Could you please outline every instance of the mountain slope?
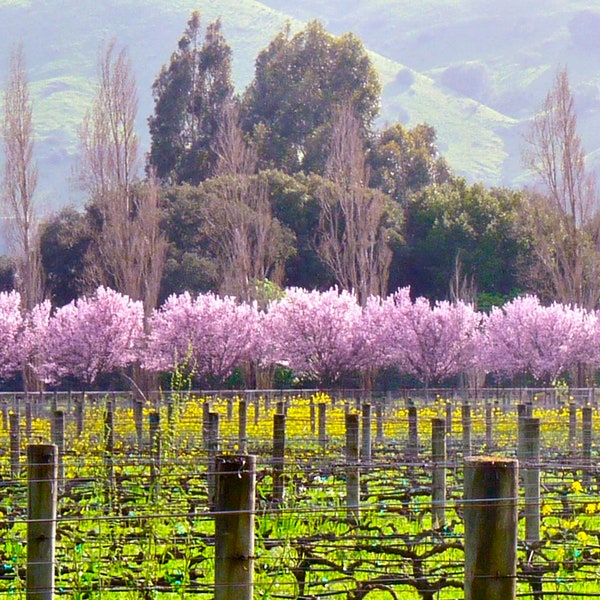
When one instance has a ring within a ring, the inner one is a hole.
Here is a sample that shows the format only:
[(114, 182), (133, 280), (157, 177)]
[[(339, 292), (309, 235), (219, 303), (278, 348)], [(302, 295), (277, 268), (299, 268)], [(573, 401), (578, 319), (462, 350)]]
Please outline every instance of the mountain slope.
[(69, 201), (82, 202), (70, 180), (77, 149), (77, 128), (93, 95), (98, 47), (112, 38), (129, 47), (139, 86), (139, 130), (144, 150), (148, 144), (146, 120), (152, 109), (151, 85), (162, 64), (167, 63), (193, 9), (200, 9), (205, 24), (219, 17), (234, 54), (234, 78), (239, 92), (252, 78), (255, 56), (288, 21), (295, 31), (307, 20), (319, 17), (334, 34), (352, 30), (364, 40), (384, 84), (381, 123), (400, 121), (410, 126), (425, 121), (436, 127), (441, 150), (457, 173), (491, 184), (515, 184), (524, 180), (520, 162), (521, 132), (551, 84), (557, 65), (568, 63), (578, 101), (584, 141), (592, 160), (600, 158), (600, 86), (594, 57), (600, 58), (600, 47), (594, 34), (600, 15), (594, 1), (514, 0), (491, 4), (485, 0), (377, 0), (361, 1), (271, 0), (107, 0), (102, 2), (79, 0), (0, 0), (0, 80), (5, 81), (9, 52), (14, 45), (23, 41), (34, 102), (41, 203), (50, 210)]

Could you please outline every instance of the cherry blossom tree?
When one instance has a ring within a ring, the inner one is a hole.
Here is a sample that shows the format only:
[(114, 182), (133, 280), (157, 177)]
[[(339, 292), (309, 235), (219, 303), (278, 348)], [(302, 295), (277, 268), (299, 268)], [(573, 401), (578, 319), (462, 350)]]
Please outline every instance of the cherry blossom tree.
[(592, 361), (595, 345), (592, 340), (597, 321), (596, 316), (580, 308), (574, 308), (564, 304), (554, 303), (549, 307), (542, 306), (537, 297), (529, 295), (514, 299), (500, 308), (496, 306), (485, 319), (481, 351), (481, 363), (488, 372), (494, 372), (512, 376), (520, 373), (529, 374), (536, 378), (553, 380), (563, 372), (581, 362), (588, 363)]
[(65, 377), (73, 377), (89, 385), (93, 383), (100, 373), (108, 373), (127, 366), (136, 360), (144, 332), (143, 328), (144, 310), (141, 301), (132, 301), (129, 297), (107, 288), (99, 287), (93, 296), (80, 298), (58, 309), (48, 322), (47, 334), (43, 350), (44, 360), (39, 367), (40, 374), (46, 382), (55, 382)]
[(211, 293), (200, 295), (194, 298), (186, 292), (180, 295), (172, 295), (151, 317), (147, 346), (142, 363), (145, 368), (151, 371), (169, 371), (183, 364), (192, 371), (195, 376), (208, 382), (221, 381), (230, 375), (238, 365), (253, 358), (257, 335), (258, 312), (254, 304), (239, 303), (232, 297), (220, 297)]
[(21, 295), (17, 292), (0, 292), (0, 377), (8, 379), (15, 375), (20, 369), (22, 365), (23, 355), (23, 351), (21, 339), (24, 322), (21, 307)]
[(318, 380), (322, 385), (336, 382), (344, 374), (352, 371), (361, 365), (359, 330), (362, 312), (355, 296), (344, 290), (331, 289), (325, 292), (304, 290), (299, 288), (289, 288), (284, 298), (270, 305), (266, 320), (266, 326), (272, 346), (272, 360), (288, 366), (299, 376)]
[(453, 303), (442, 301), (432, 306), (427, 299), (420, 297), (411, 302), (409, 288), (403, 288), (386, 300), (388, 324), (386, 337), (382, 341), (388, 348), (388, 362), (398, 367), (400, 371), (413, 375), (423, 382), (426, 387), (431, 383), (456, 375), (472, 367), (475, 361), (480, 316), (470, 305), (459, 301)]

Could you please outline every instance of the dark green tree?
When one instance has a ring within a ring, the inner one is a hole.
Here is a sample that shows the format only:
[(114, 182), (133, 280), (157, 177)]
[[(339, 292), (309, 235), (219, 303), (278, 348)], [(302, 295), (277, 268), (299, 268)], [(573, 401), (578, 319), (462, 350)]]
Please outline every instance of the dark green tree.
[(276, 168), (291, 173), (299, 171), (323, 173), (332, 121), (340, 105), (350, 102), (360, 121), (364, 133), (370, 133), (373, 121), (378, 112), (381, 87), (375, 70), (360, 40), (350, 32), (338, 38), (326, 32), (318, 21), (313, 21), (303, 30), (292, 36), (288, 27), (278, 34), (256, 60), (255, 78), (245, 92), (242, 105), (242, 125), (245, 131), (252, 134), (259, 154), (259, 167), (264, 168)]
[(86, 277), (88, 256), (88, 252), (94, 236), (88, 212), (82, 213), (73, 208), (65, 208), (42, 222), (40, 239), (42, 263), (45, 275), (45, 287), (52, 302), (56, 306), (62, 306), (81, 296), (88, 291), (89, 282)]
[(420, 124), (411, 129), (407, 129), (399, 122), (379, 132), (375, 137), (371, 146), (369, 157), (369, 163), (371, 167), (371, 185), (378, 188), (404, 206), (410, 195), (433, 183), (440, 184), (450, 180), (450, 168), (444, 158), (440, 156), (437, 146), (435, 128), (426, 124)]
[(195, 185), (212, 175), (216, 159), (213, 147), (223, 110), (230, 101), (234, 91), (231, 81), (231, 50), (224, 37), (219, 19), (207, 26), (203, 41), (200, 14), (197, 10), (192, 15), (176, 50), (172, 55), (168, 65), (163, 66), (153, 85), (153, 93), (155, 105), (154, 113), (149, 119), (151, 145), (148, 161), (150, 167), (161, 181), (171, 184), (189, 183)]
[(525, 286), (524, 266), (530, 251), (527, 233), (521, 225), (520, 215), (523, 198), (521, 193), (501, 188), (488, 190), (482, 184), (468, 185), (463, 178), (454, 178), (446, 184), (429, 186), (409, 201), (406, 210), (406, 247), (393, 272), (395, 286), (410, 285), (415, 295), (423, 295), (432, 299), (444, 299), (449, 297), (449, 284), (455, 271), (458, 257), (463, 275), (473, 281), (479, 297), (503, 299), (523, 290)]

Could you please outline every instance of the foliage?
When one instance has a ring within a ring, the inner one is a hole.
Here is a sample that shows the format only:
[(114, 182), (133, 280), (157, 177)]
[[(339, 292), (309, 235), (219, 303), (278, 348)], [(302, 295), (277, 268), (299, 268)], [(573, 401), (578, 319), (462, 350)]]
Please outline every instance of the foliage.
[(233, 86), (231, 82), (231, 50), (222, 33), (220, 19), (208, 25), (202, 44), (200, 13), (195, 11), (188, 22), (187, 27), (168, 65), (163, 66), (153, 85), (154, 113), (149, 120), (150, 133), (152, 141), (149, 156), (149, 164), (159, 179), (170, 184), (188, 183), (195, 185), (212, 175), (216, 159), (213, 145), (224, 108), (233, 94)]
[(343, 374), (353, 370), (358, 365), (358, 334), (360, 326), (361, 310), (355, 296), (344, 290), (331, 289), (325, 292), (314, 291), (310, 292), (297, 288), (287, 289), (284, 298), (271, 304), (267, 313), (265, 326), (271, 347), (271, 360), (289, 367), (300, 376), (312, 380), (316, 380), (322, 385), (330, 384), (338, 380)]
[(186, 292), (180, 295), (172, 295), (152, 316), (150, 322), (151, 332), (148, 337), (147, 346), (143, 354), (143, 367), (151, 371), (164, 371), (171, 370), (185, 357), (186, 364), (201, 381), (210, 383), (221, 382), (230, 375), (240, 363), (253, 357), (258, 340), (258, 313), (254, 305), (238, 304), (233, 297), (222, 298), (210, 293), (193, 297)]
[(41, 229), (40, 240), (42, 264), (45, 275), (45, 288), (54, 305), (59, 307), (69, 303), (85, 293), (87, 285), (86, 274), (86, 259), (93, 235), (87, 215), (72, 208), (66, 208), (51, 216), (41, 223)]
[(411, 129), (407, 129), (399, 122), (377, 133), (370, 149), (369, 160), (372, 171), (370, 184), (386, 193), (403, 206), (407, 204), (409, 197), (430, 184), (443, 184), (451, 179), (450, 168), (446, 162), (439, 154), (436, 143), (436, 131), (432, 126), (425, 124), (418, 125)]
[(245, 92), (242, 104), (242, 121), (244, 129), (253, 135), (258, 149), (261, 167), (277, 168), (289, 173), (300, 171), (322, 173), (324, 169), (324, 153), (332, 121), (337, 107), (348, 101), (355, 109), (364, 132), (369, 132), (378, 110), (380, 87), (377, 75), (360, 40), (350, 33), (339, 38), (327, 33), (319, 22), (313, 21), (303, 30), (292, 36), (288, 28), (279, 33), (259, 55), (256, 61), (255, 78)]
[(37, 367), (40, 376), (48, 382), (56, 382), (65, 377), (72, 377), (89, 385), (93, 383), (100, 373), (109, 373), (118, 368), (124, 368), (136, 359), (143, 334), (143, 319), (144, 313), (142, 304), (112, 290), (101, 287), (97, 289), (94, 295), (81, 297), (58, 309), (49, 320), (41, 342), (41, 362)]
[(458, 256), (466, 276), (473, 280), (479, 292), (498, 294), (507, 297), (514, 295), (514, 291), (525, 287), (524, 266), (528, 259), (529, 235), (521, 226), (520, 213), (523, 201), (521, 193), (500, 189), (488, 190), (480, 184), (469, 185), (462, 179), (455, 178), (446, 184), (429, 186), (409, 201), (406, 213), (406, 252), (395, 266), (396, 270), (391, 276), (393, 285), (399, 282), (409, 284), (416, 294), (435, 299), (448, 297), (449, 283)]
[(22, 342), (21, 338), (23, 327), (23, 316), (21, 308), (21, 298), (19, 292), (14, 291), (10, 292), (0, 292), (0, 377), (7, 378), (15, 374), (20, 368), (22, 364)]
[(544, 307), (534, 295), (516, 298), (500, 307), (494, 307), (484, 322), (484, 332), (481, 345), (481, 362), (488, 371), (512, 375), (519, 373), (528, 373), (536, 378), (553, 381), (562, 373), (579, 363), (596, 363), (594, 338), (597, 334), (598, 322), (595, 314), (586, 312), (582, 309), (556, 303)]

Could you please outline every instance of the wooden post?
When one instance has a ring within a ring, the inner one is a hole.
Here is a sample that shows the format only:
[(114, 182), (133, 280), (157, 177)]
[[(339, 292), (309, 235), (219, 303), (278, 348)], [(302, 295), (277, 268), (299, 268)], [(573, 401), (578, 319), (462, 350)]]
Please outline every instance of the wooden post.
[(216, 458), (219, 447), (219, 414), (215, 412), (209, 412), (209, 419), (208, 444), (208, 473), (207, 480), (208, 500), (209, 506), (213, 507), (215, 499), (215, 494), (216, 478), (215, 474), (216, 470)]
[(152, 410), (149, 414), (150, 458), (150, 485), (151, 497), (157, 501), (160, 491), (161, 452), (160, 419), (160, 413), (156, 410)]
[(517, 501), (518, 462), (513, 459), (507, 459), (499, 457), (470, 457), (464, 461), (464, 483), (465, 567), (465, 600), (516, 600), (516, 571), (518, 518)]
[(314, 398), (312, 395), (309, 400), (310, 418), (310, 426), (311, 434), (314, 438), (314, 436), (316, 432), (316, 415)]
[(540, 418), (522, 417), (519, 422), (520, 426), (521, 447), (519, 449), (519, 462), (522, 467), (524, 492), (525, 498), (524, 512), (526, 523), (525, 541), (530, 542), (540, 541)]
[(346, 413), (345, 417), (346, 435), (346, 484), (347, 506), (347, 518), (354, 522), (358, 522), (360, 514), (360, 484), (359, 461), (359, 439), (360, 435), (359, 426), (359, 415), (352, 413)]
[(417, 458), (419, 452), (418, 429), (418, 416), (416, 407), (411, 400), (408, 409), (408, 457), (413, 460)]
[(58, 451), (55, 445), (49, 444), (29, 445), (27, 449), (28, 477), (28, 510), (26, 595), (29, 600), (52, 600), (54, 596), (55, 550), (57, 503), (57, 457)]
[(493, 450), (493, 407), (490, 401), (487, 401), (485, 407), (486, 436), (486, 451), (489, 455)]
[(238, 453), (244, 455), (246, 454), (247, 450), (247, 401), (244, 399), (240, 399), (238, 403)]
[(58, 488), (59, 492), (63, 492), (65, 485), (65, 467), (64, 463), (65, 445), (65, 416), (63, 411), (55, 411), (52, 416), (51, 427), (51, 434), (52, 442), (57, 448), (58, 474)]
[(237, 456), (216, 457), (215, 536), (215, 600), (253, 600), (254, 563), (255, 464), (255, 456)]
[(133, 409), (135, 426), (136, 436), (136, 441), (138, 453), (141, 455), (143, 451), (143, 402), (134, 397), (133, 404)]
[(472, 430), (471, 409), (470, 405), (467, 403), (463, 403), (461, 407), (462, 433), (462, 442), (463, 458), (471, 456), (472, 452), (472, 438), (471, 434)]
[(371, 403), (364, 403), (362, 406), (362, 422), (361, 455), (361, 461), (363, 464), (367, 464), (371, 462), (372, 454), (371, 421)]
[(384, 441), (384, 418), (383, 401), (380, 397), (376, 404), (376, 443), (381, 445)]
[(275, 506), (282, 505), (284, 498), (284, 480), (283, 476), (285, 457), (285, 441), (286, 415), (279, 413), (275, 413), (273, 419), (273, 474), (272, 472), (273, 488), (272, 499)]
[(202, 406), (203, 411), (202, 412), (203, 417), (202, 424), (202, 439), (204, 448), (208, 448), (209, 428), (209, 423), (210, 403), (207, 401), (205, 401)]
[(29, 440), (31, 439), (33, 431), (32, 430), (33, 414), (31, 401), (27, 401), (25, 404), (25, 421), (26, 439)]
[(444, 419), (435, 417), (432, 421), (432, 461), (433, 465), (432, 482), (432, 523), (434, 528), (442, 528), (445, 524), (446, 482), (446, 424)]
[(573, 402), (569, 402), (569, 440), (568, 442), (570, 454), (572, 456), (576, 455), (577, 437), (577, 405)]
[(113, 455), (114, 451), (114, 417), (113, 404), (112, 400), (107, 400), (105, 409), (104, 422), (104, 461), (106, 472), (106, 489), (108, 493), (112, 492), (114, 485), (114, 459)]
[(75, 399), (75, 407), (76, 429), (77, 437), (81, 436), (83, 432), (84, 422), (84, 400), (85, 396), (83, 392), (79, 397)]
[(12, 479), (18, 479), (20, 472), (20, 457), (21, 451), (20, 447), (21, 443), (20, 428), (20, 422), (19, 413), (12, 410), (9, 414), (10, 444), (10, 470)]
[(327, 438), (326, 419), (327, 407), (326, 403), (318, 403), (318, 438), (319, 446), (322, 452), (325, 452), (327, 444)]
[(584, 406), (582, 409), (582, 461), (583, 465), (582, 476), (582, 481), (584, 485), (589, 485), (590, 481), (590, 468), (592, 464), (592, 422), (593, 410), (591, 406)]

